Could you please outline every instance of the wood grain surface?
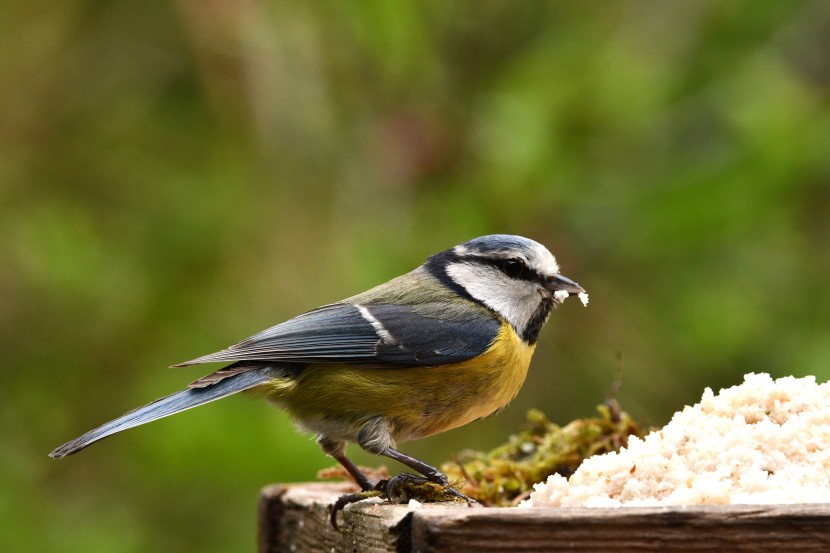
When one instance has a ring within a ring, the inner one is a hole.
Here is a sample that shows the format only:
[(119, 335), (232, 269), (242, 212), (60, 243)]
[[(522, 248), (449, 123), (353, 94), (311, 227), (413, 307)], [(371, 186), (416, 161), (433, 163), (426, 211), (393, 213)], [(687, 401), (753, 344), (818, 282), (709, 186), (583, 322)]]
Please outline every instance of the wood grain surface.
[(392, 506), (375, 499), (348, 506), (338, 517), (340, 530), (336, 530), (329, 524), (329, 507), (339, 495), (353, 490), (347, 485), (327, 484), (271, 485), (263, 490), (260, 505), (259, 553), (296, 552), (459, 552), (602, 551), (674, 553), (679, 552), (830, 552), (830, 504), (752, 505), (594, 509), (581, 508), (533, 509), (469, 507), (464, 504), (432, 504), (413, 509), (405, 505)]

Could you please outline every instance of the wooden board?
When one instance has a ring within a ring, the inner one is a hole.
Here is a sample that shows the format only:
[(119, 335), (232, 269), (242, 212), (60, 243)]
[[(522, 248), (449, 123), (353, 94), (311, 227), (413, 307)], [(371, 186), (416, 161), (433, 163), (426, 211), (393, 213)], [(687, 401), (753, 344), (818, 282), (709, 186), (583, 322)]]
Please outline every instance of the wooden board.
[(830, 552), (830, 504), (667, 507), (599, 509), (576, 508), (532, 509), (468, 507), (464, 504), (442, 505), (431, 504), (412, 509), (404, 505), (392, 506), (373, 499), (348, 506), (339, 516), (340, 532), (333, 529), (329, 522), (328, 508), (340, 494), (352, 491), (347, 485), (304, 484), (266, 487), (261, 496), (259, 553), (296, 552), (453, 552), (605, 551), (674, 553), (679, 552)]

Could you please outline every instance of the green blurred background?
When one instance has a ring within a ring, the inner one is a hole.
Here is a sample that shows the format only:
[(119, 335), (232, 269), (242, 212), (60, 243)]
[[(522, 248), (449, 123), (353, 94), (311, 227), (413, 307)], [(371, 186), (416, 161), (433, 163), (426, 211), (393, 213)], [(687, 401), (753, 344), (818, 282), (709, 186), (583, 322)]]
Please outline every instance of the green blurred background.
[[(161, 2), (12, 0), (0, 3), (0, 425), (0, 551), (253, 551), (258, 490), (267, 483), (314, 480), (317, 469), (331, 465), (308, 436), (296, 434), (286, 416), (264, 404), (233, 398), (118, 436), (62, 462), (45, 457), (53, 447), (125, 411), (180, 388), (208, 368), (166, 369), (167, 365), (218, 349), (309, 308), (353, 294), (419, 265), (427, 255), (478, 235), (499, 232), (527, 235), (551, 247), (567, 274), (592, 294), (587, 310), (573, 300), (558, 309), (543, 334), (526, 386), (506, 413), (441, 436), (404, 446), (403, 450), (438, 465), (464, 447), (489, 448), (503, 440), (533, 405), (560, 422), (591, 414), (611, 386), (620, 353), (624, 364), (621, 404), (640, 420), (663, 425), (674, 411), (698, 399), (704, 387), (732, 386), (750, 371), (830, 377), (830, 53), (830, 3), (824, 1), (334, 2), (227, 0)], [(361, 464), (381, 462), (356, 453)]]

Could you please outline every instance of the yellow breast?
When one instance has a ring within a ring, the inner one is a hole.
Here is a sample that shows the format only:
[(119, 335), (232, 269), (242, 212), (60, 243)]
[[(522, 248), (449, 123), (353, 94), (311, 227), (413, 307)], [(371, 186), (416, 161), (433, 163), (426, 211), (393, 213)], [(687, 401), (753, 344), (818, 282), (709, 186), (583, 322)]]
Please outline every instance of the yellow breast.
[(365, 422), (380, 416), (385, 419), (395, 440), (402, 441), (420, 438), (458, 427), (498, 411), (516, 396), (525, 379), (534, 348), (522, 341), (509, 324), (504, 323), (490, 347), (480, 356), (460, 363), (442, 366), (395, 369), (370, 369), (338, 364), (312, 365), (304, 369), (297, 380), (287, 381), (278, 386), (276, 381), (258, 391), (289, 411), (303, 427), (310, 431), (336, 434), (343, 439), (353, 439)]
[[(439, 379), (447, 389), (447, 396), (443, 398), (450, 416), (440, 417), (441, 423), (431, 433), (439, 432), (460, 426), (477, 419), (490, 415), (506, 406), (518, 393), (525, 380), (535, 345), (529, 345), (522, 341), (510, 325), (505, 323), (491, 346), (480, 356), (461, 363), (435, 368), (436, 375), (429, 374), (428, 380)], [(455, 388), (458, 393), (452, 394)]]

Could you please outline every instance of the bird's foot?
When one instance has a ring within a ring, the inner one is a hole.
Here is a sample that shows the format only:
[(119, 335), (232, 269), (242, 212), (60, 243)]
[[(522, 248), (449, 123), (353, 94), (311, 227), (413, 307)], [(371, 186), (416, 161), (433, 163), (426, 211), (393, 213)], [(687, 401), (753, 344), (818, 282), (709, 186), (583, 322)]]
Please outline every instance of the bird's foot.
[(442, 482), (437, 482), (432, 479), (407, 473), (402, 473), (385, 482), (381, 481), (376, 487), (383, 485), (382, 491), (391, 504), (401, 504), (413, 499), (423, 502), (445, 502), (459, 499), (471, 503), (476, 503), (476, 501), (456, 490), (446, 482), (446, 477), (442, 474)]
[(337, 519), (337, 513), (342, 510), (349, 504), (373, 497), (379, 497), (387, 499), (392, 504), (399, 504), (406, 503), (413, 499), (422, 502), (445, 502), (459, 500), (472, 504), (477, 503), (475, 499), (471, 498), (456, 490), (448, 484), (435, 482), (425, 477), (406, 473), (402, 473), (390, 479), (384, 479), (377, 481), (372, 489), (340, 496), (331, 507), (330, 520), (334, 528), (338, 530)]

